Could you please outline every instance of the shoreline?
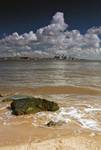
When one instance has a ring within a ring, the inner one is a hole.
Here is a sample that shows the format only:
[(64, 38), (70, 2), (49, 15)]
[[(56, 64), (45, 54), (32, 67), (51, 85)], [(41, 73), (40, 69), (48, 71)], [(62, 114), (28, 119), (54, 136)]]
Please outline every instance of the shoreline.
[[(14, 117), (10, 118), (10, 120), (7, 118), (8, 120), (8, 124), (0, 124), (0, 150), (68, 150), (93, 150), (97, 149), (100, 150), (101, 148), (101, 132), (97, 132), (86, 128), (81, 127), (76, 121), (75, 123), (75, 118), (71, 120), (72, 121), (66, 125), (68, 126), (63, 126), (63, 128), (59, 127), (53, 127), (33, 126), (32, 122), (33, 118), (35, 122), (35, 116), (30, 116), (26, 115), (28, 116)], [(21, 95), (21, 94), (33, 96), (48, 95), (52, 95), (57, 94), (55, 95), (66, 94), (74, 94), (84, 96), (88, 96), (88, 100), (89, 100), (89, 96), (101, 96), (101, 91), (93, 88), (81, 87), (74, 87), (70, 86), (72, 87), (46, 87), (30, 88), (22, 87), (24, 88), (19, 87), (15, 88), (12, 87), (8, 88), (0, 87), (0, 94), (4, 96), (5, 97), (7, 97), (15, 95)], [(85, 108), (87, 107), (88, 111), (90, 107), (86, 105), (86, 102), (90, 103), (91, 105), (94, 101), (85, 101), (79, 102), (77, 104), (77, 100), (74, 101), (68, 102), (68, 107), (76, 106), (80, 108), (80, 111)], [(1, 111), (1, 113), (5, 112), (6, 114), (6, 110), (5, 109)], [(39, 117), (39, 122), (43, 122), (41, 117), (41, 121)], [(60, 103), (61, 105), (64, 101)], [(98, 113), (98, 117), (100, 116)], [(1, 99), (3, 98), (2, 96)], [(64, 105), (65, 107), (65, 102)], [(10, 125), (9, 122), (11, 123)]]
[(6, 96), (8, 93), (8, 97), (10, 94), (10, 96), (16, 94), (29, 94), (33, 95), (37, 94), (35, 95), (46, 94), (73, 94), (88, 95), (94, 95), (101, 96), (101, 89), (99, 89), (92, 87), (93, 88), (89, 87), (88, 87), (72, 86), (46, 86), (42, 87), (0, 87), (0, 93), (2, 96)]

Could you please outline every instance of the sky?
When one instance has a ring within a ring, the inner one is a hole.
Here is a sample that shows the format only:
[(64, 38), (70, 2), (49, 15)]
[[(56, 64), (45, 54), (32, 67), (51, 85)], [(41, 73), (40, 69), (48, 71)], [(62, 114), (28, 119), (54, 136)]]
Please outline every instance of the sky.
[(0, 3), (0, 57), (15, 56), (21, 56), (48, 57), (52, 57), (55, 55), (61, 55), (74, 56), (79, 58), (96, 59), (101, 59), (101, 29), (101, 1), (95, 0), (97, 1), (91, 0), (52, 0), (24, 0), (1, 0)]
[(44, 26), (48, 25), (50, 21), (52, 16), (57, 12), (60, 11), (64, 13), (66, 22), (68, 22), (69, 25), (70, 23), (70, 29), (74, 29), (74, 28), (78, 29), (82, 32), (84, 33), (87, 29), (93, 26), (97, 26), (101, 25), (101, 18), (100, 20), (101, 14), (101, 1), (99, 0), (0, 0), (0, 35), (1, 37), (6, 34), (10, 34), (13, 32), (17, 32), (21, 34), (22, 33), (27, 32), (31, 30), (35, 30), (43, 26)]

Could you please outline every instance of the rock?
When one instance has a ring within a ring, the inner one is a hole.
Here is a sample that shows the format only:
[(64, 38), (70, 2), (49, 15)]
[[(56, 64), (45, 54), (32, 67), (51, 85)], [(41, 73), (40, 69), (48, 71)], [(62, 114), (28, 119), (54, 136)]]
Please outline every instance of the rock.
[(48, 127), (55, 126), (56, 126), (56, 122), (52, 121), (49, 121), (47, 124)]
[(2, 102), (12, 102), (13, 100), (13, 99), (9, 97), (4, 99), (3, 98)]
[(28, 97), (26, 98), (14, 100), (13, 101), (11, 104), (11, 109), (13, 114), (16, 115), (22, 115), (36, 113), (42, 111), (55, 111), (59, 109), (59, 107), (57, 103), (53, 102), (43, 99), (31, 97)]
[(61, 126), (66, 122), (60, 121), (56, 122), (51, 120), (52, 121), (50, 121), (45, 125), (49, 127), (57, 126)]
[(4, 97), (1, 95), (0, 93), (0, 97)]

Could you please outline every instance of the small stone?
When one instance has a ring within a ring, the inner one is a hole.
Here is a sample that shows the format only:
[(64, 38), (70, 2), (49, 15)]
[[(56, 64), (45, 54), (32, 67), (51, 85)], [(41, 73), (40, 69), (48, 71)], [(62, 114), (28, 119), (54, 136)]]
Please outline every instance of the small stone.
[(47, 124), (48, 127), (57, 126), (61, 126), (66, 123), (62, 121), (55, 122), (51, 120), (51, 122), (50, 120)]
[(4, 97), (1, 95), (0, 93), (0, 97)]
[(47, 124), (48, 127), (56, 126), (56, 123), (53, 121), (49, 121)]

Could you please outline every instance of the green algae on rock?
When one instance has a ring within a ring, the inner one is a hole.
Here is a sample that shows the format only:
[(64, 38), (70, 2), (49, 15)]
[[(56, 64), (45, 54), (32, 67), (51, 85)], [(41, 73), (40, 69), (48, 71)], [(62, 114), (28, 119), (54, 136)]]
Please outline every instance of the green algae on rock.
[(13, 101), (11, 104), (11, 109), (13, 114), (16, 115), (20, 115), (31, 114), (36, 113), (42, 111), (57, 111), (59, 108), (58, 104), (54, 102), (46, 100), (47, 99), (36, 98), (32, 97), (28, 97), (26, 98), (14, 100)]

